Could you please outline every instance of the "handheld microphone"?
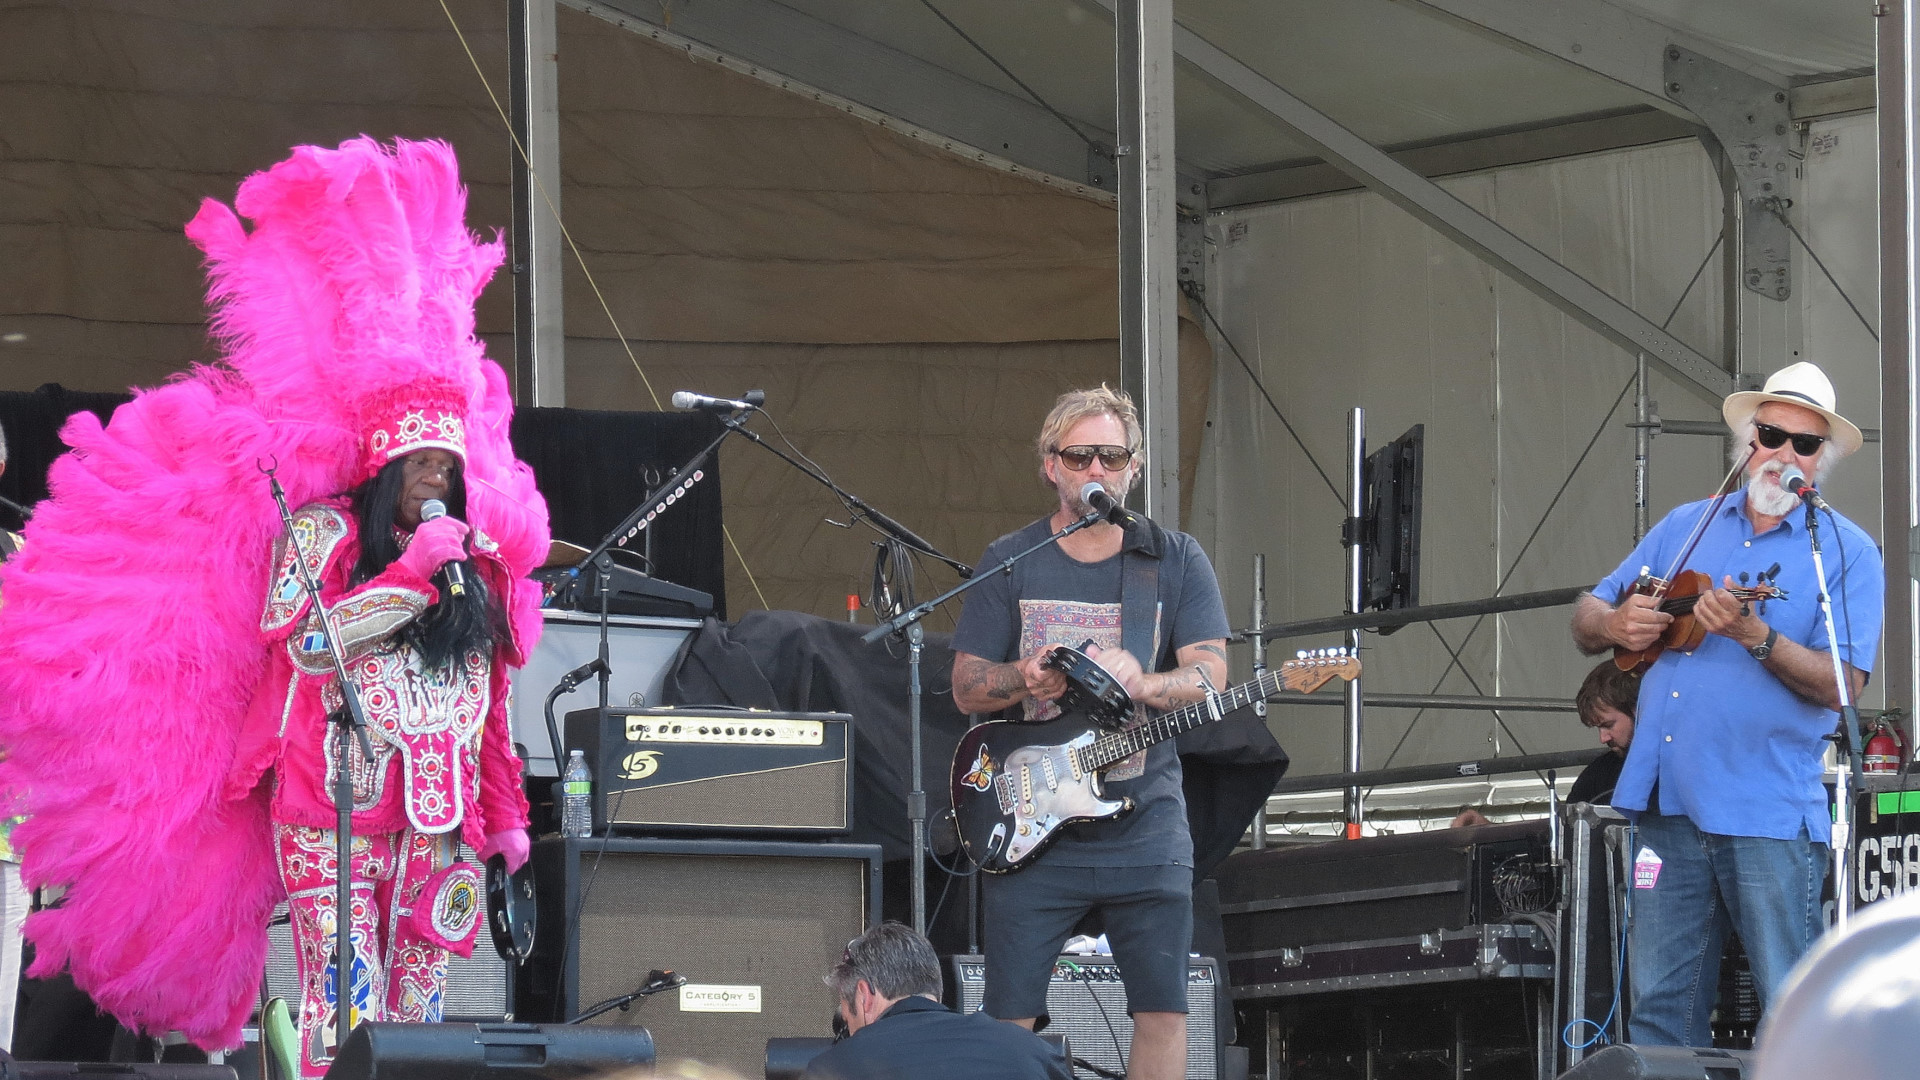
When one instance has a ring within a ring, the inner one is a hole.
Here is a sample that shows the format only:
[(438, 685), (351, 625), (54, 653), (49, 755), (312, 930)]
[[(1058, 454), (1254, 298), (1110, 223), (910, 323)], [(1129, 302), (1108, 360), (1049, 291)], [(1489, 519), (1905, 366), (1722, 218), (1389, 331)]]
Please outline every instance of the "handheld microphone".
[(1782, 488), (1817, 507), (1831, 512), (1831, 508), (1819, 494), (1817, 488), (1812, 485), (1802, 470), (1796, 465), (1787, 465), (1780, 474), (1780, 481)]
[(674, 392), (671, 400), (675, 408), (690, 410), (701, 410), (728, 413), (757, 409), (765, 402), (764, 390), (750, 390), (739, 400), (712, 397), (683, 390)]
[(1082, 501), (1114, 524), (1125, 524), (1129, 519), (1128, 511), (1097, 481), (1088, 481), (1083, 487), (1080, 493)]
[[(463, 567), (458, 561), (448, 561), (443, 568), (447, 576), (449, 593), (453, 596), (462, 596), (465, 592)], [(445, 516), (447, 511), (444, 503), (436, 498), (422, 502), (420, 514), (422, 522), (433, 520)]]

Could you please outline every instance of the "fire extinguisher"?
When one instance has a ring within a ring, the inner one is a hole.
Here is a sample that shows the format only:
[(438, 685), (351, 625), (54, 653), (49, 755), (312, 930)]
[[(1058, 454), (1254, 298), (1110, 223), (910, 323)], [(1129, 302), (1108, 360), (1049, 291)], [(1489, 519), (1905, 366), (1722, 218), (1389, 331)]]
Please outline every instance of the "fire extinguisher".
[(1875, 721), (1874, 732), (1863, 748), (1863, 772), (1882, 773), (1898, 772), (1906, 756), (1906, 748), (1900, 730), (1883, 716)]

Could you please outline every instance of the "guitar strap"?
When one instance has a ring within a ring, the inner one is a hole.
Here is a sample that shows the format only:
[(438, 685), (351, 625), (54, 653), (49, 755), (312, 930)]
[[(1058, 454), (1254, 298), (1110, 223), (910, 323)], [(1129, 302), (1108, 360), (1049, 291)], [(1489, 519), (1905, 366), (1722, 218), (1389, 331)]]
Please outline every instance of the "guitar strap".
[[(1151, 552), (1138, 550), (1133, 547), (1134, 536), (1130, 535), (1122, 556), (1121, 633), (1122, 646), (1139, 660), (1143, 670), (1150, 673), (1157, 668), (1160, 648), (1162, 612), (1159, 598), (1158, 579), (1161, 559)], [(1108, 768), (1105, 779), (1116, 782), (1134, 779), (1144, 774), (1146, 751), (1141, 750)], [(1144, 707), (1136, 706), (1134, 724), (1145, 718)], [(1147, 538), (1149, 545), (1160, 538), (1150, 533)], [(1152, 529), (1152, 524), (1142, 521), (1138, 527)]]
[(1122, 645), (1138, 659), (1145, 671), (1151, 673), (1156, 669), (1159, 654), (1161, 613), (1158, 589), (1159, 559), (1130, 550), (1123, 554), (1122, 567), (1121, 626)]

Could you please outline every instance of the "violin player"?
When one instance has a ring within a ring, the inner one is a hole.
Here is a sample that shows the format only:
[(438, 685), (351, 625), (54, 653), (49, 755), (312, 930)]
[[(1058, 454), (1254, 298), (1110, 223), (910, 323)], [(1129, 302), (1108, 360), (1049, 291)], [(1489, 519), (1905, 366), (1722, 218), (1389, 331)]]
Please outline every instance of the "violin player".
[[(1656, 596), (1636, 594), (1651, 574), (1696, 570), (1720, 584), (1699, 592), (1691, 616), (1705, 632), (1696, 646), (1671, 645), (1644, 672), (1633, 746), (1619, 777), (1612, 804), (1634, 821), (1629, 933), (1631, 1042), (1708, 1047), (1725, 933), (1733, 929), (1745, 947), (1763, 1008), (1769, 1006), (1787, 973), (1825, 928), (1820, 903), (1832, 821), (1822, 777), (1823, 738), (1836, 730), (1839, 698), (1801, 499), (1782, 485), (1794, 468), (1817, 484), (1863, 441), (1860, 429), (1836, 412), (1833, 384), (1816, 365), (1801, 361), (1772, 374), (1761, 391), (1733, 392), (1722, 405), (1745, 486), (1720, 499), (1681, 505), (1661, 520), (1618, 568), (1576, 602), (1571, 633), (1582, 652), (1655, 649), (1676, 621)], [(1874, 539), (1843, 515), (1823, 510), (1818, 523), (1840, 654), (1854, 700), (1871, 672), (1882, 624), (1883, 561)], [(1777, 586), (1784, 596), (1750, 599), (1749, 579)]]

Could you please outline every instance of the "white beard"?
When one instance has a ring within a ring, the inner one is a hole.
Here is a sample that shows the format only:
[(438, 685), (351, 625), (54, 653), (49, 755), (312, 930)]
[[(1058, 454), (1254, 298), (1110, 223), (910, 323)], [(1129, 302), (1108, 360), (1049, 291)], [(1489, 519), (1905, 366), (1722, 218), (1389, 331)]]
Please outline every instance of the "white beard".
[(1784, 467), (1779, 461), (1766, 463), (1760, 472), (1749, 478), (1747, 499), (1749, 507), (1764, 517), (1784, 517), (1795, 509), (1800, 503), (1799, 497), (1780, 486), (1779, 477)]

